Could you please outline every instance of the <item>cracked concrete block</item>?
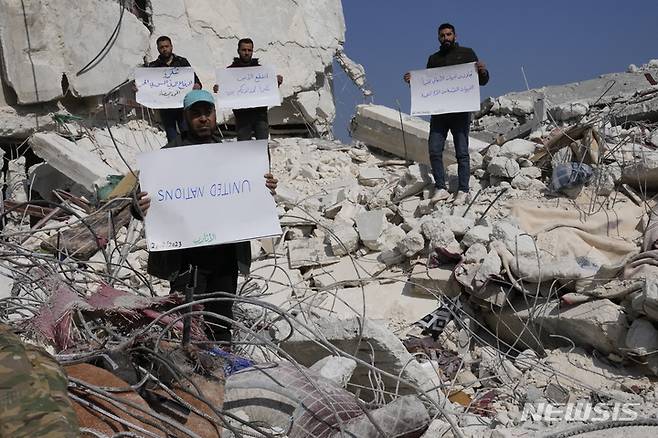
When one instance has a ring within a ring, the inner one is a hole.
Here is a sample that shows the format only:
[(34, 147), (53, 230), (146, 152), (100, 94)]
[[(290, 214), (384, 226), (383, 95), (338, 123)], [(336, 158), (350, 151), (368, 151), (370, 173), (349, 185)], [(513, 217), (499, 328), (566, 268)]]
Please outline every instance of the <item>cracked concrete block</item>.
[(408, 167), (405, 173), (394, 190), (395, 198), (397, 200), (401, 200), (406, 197), (418, 194), (427, 186), (433, 183), (433, 182), (428, 169), (417, 164)]
[(466, 263), (481, 263), (483, 259), (487, 256), (487, 249), (485, 245), (481, 243), (475, 243), (469, 247), (465, 253), (464, 257)]
[(514, 177), (510, 183), (513, 188), (520, 190), (527, 190), (532, 187), (535, 180), (527, 176), (520, 174)]
[(649, 354), (654, 354), (658, 349), (658, 331), (651, 322), (645, 319), (639, 318), (633, 321), (626, 335), (625, 343), (630, 352), (641, 356), (645, 356)]
[(632, 309), (639, 314), (644, 315), (649, 319), (655, 322), (658, 322), (658, 279), (646, 277), (642, 291), (634, 295), (631, 302)]
[(453, 215), (442, 217), (442, 220), (449, 228), (455, 236), (460, 237), (464, 236), (468, 230), (474, 226), (474, 219), (471, 217), (465, 217)]
[(526, 167), (521, 167), (520, 172), (521, 175), (525, 176), (530, 178), (537, 179), (541, 178), (542, 174), (542, 172), (540, 168), (533, 166), (530, 166)]
[(353, 359), (345, 357), (333, 356), (328, 356), (314, 363), (309, 369), (315, 372), (321, 376), (335, 383), (344, 389), (351, 378), (354, 371), (357, 367), (357, 362)]
[(491, 239), (492, 228), (480, 225), (476, 225), (468, 230), (462, 239), (461, 243), (467, 248), (477, 243), (487, 246)]
[(614, 192), (618, 183), (622, 180), (622, 168), (618, 164), (614, 163), (603, 166), (598, 166), (593, 169), (593, 175), (589, 185), (597, 188), (597, 195), (607, 196)]
[(317, 172), (315, 167), (307, 163), (307, 164), (302, 165), (300, 168), (300, 174), (301, 176), (310, 180), (317, 180), (319, 177), (318, 172)]
[(461, 286), (455, 279), (453, 273), (454, 266), (443, 266), (432, 268), (428, 268), (424, 263), (416, 263), (413, 267), (409, 279), (414, 293), (434, 296), (436, 294), (441, 294), (451, 298), (458, 296), (461, 292)]
[(38, 194), (44, 199), (53, 202), (62, 202), (51, 192), (55, 189), (59, 189), (64, 190), (76, 196), (90, 196), (93, 192), (77, 183), (63, 173), (48, 164), (44, 162), (30, 167), (28, 172), (27, 187)]
[[(616, 351), (619, 346), (624, 345), (628, 326), (625, 313), (623, 308), (607, 299), (602, 299), (570, 306), (566, 306), (556, 301), (545, 303), (540, 303), (534, 307), (527, 305), (523, 299), (513, 301), (513, 308), (505, 308), (501, 311), (487, 314), (485, 318), (487, 324), (497, 335), (507, 342), (513, 342), (538, 351), (542, 349), (531, 335), (534, 331), (536, 337), (541, 333), (541, 341), (546, 345), (554, 345), (561, 342), (558, 338), (550, 338), (551, 334), (566, 337), (579, 346), (591, 346), (606, 354)], [(563, 344), (569, 345), (568, 341)]]
[(302, 267), (323, 265), (338, 262), (339, 258), (332, 253), (331, 246), (324, 243), (323, 238), (309, 238), (305, 239), (294, 240), (288, 242), (288, 253), (289, 265), (291, 269)]
[(501, 156), (515, 160), (522, 158), (529, 158), (534, 155), (536, 149), (538, 145), (530, 141), (524, 139), (518, 138), (519, 139), (514, 139), (507, 142), (502, 145), (498, 154), (498, 156)]
[(355, 287), (370, 282), (373, 278), (379, 276), (388, 266), (378, 259), (379, 254), (372, 253), (365, 256), (357, 258), (347, 257), (342, 257), (338, 263), (314, 269), (309, 275), (313, 280), (317, 289), (322, 290), (339, 287), (343, 288), (348, 287)]
[(501, 156), (496, 156), (498, 157), (493, 158), (487, 167), (487, 172), (492, 176), (504, 178), (514, 178), (520, 171), (520, 166), (515, 160)]
[(528, 370), (533, 369), (537, 364), (539, 359), (537, 353), (533, 350), (527, 349), (520, 352), (514, 360), (514, 365), (520, 370), (524, 372)]
[(506, 220), (493, 222), (491, 235), (492, 239), (499, 240), (503, 242), (509, 251), (513, 254), (536, 256), (538, 249), (532, 237), (518, 227)]
[(373, 187), (376, 186), (381, 185), (386, 182), (386, 178), (384, 172), (378, 167), (360, 167), (359, 170), (358, 180), (361, 185)]
[(357, 250), (359, 246), (359, 236), (356, 230), (350, 225), (344, 224), (340, 224), (332, 228), (330, 233), (328, 232), (326, 237), (327, 241), (331, 246), (333, 253), (337, 256), (342, 256), (353, 252)]
[(415, 231), (411, 231), (396, 245), (397, 249), (406, 257), (411, 257), (415, 255), (424, 249), (425, 241), (423, 237), (419, 232)]
[(404, 230), (399, 226), (389, 224), (387, 226), (379, 237), (376, 242), (364, 243), (368, 248), (374, 251), (382, 251), (388, 249), (395, 248), (401, 240), (405, 238), (406, 234)]
[[(294, 297), (302, 297), (306, 293), (308, 286), (308, 282), (304, 280), (299, 269), (290, 268), (286, 265), (284, 256), (276, 257), (253, 261), (250, 268), (249, 279), (257, 284), (260, 290), (265, 290), (265, 292), (259, 294), (258, 299), (280, 307), (285, 307), (285, 303), (289, 302)], [(262, 307), (258, 306), (261, 311)]]
[(298, 204), (302, 198), (300, 194), (294, 189), (288, 185), (284, 183), (279, 183), (277, 187), (275, 198), (278, 205), (282, 205), (288, 208), (292, 208)]
[(384, 210), (380, 209), (379, 210), (367, 211), (360, 213), (356, 218), (356, 227), (361, 241), (367, 246), (372, 245), (376, 246), (379, 238), (387, 226), (387, 222)]
[(469, 156), (469, 163), (470, 171), (473, 172), (476, 170), (481, 169), (483, 165), (483, 156), (478, 152), (476, 153), (470, 153)]
[(435, 218), (430, 218), (425, 220), (421, 221), (421, 232), (432, 245), (443, 248), (455, 248), (456, 240), (451, 228), (447, 224), (440, 220)]
[(518, 384), (523, 374), (512, 362), (494, 349), (493, 347), (485, 346), (480, 350), (481, 358), (479, 369), (479, 378), (481, 379), (486, 378), (491, 376), (495, 376), (505, 384)]
[(96, 192), (96, 187), (103, 187), (108, 183), (107, 177), (117, 174), (117, 171), (103, 162), (99, 155), (81, 149), (74, 143), (54, 133), (36, 133), (30, 138), (29, 142), (35, 154), (42, 158), (50, 165), (92, 194)]
[(502, 266), (502, 262), (498, 254), (495, 250), (491, 250), (484, 258), (477, 272), (476, 272), (473, 284), (476, 289), (480, 289), (488, 282), (489, 278), (500, 273)]
[(310, 210), (305, 208), (299, 207), (295, 207), (287, 212), (280, 218), (281, 227), (294, 226), (309, 226), (314, 225), (319, 222), (320, 216), (318, 212), (308, 211)]
[(384, 263), (387, 267), (400, 264), (405, 260), (405, 256), (396, 248), (389, 249), (382, 250), (377, 259), (382, 263)]
[(416, 197), (412, 197), (414, 198), (409, 198), (402, 201), (398, 204), (398, 208), (397, 210), (398, 214), (404, 218), (411, 217), (415, 217), (419, 206), (420, 206), (421, 200)]
[[(378, 148), (402, 158), (409, 159), (429, 166), (429, 157), (427, 143), (429, 135), (429, 123), (419, 118), (410, 116), (402, 113), (404, 128), (404, 140), (400, 120), (400, 114), (398, 110), (379, 105), (358, 105), (351, 127), (352, 137), (370, 146)], [(454, 152), (454, 144), (450, 132), (447, 137), (444, 152), (444, 166), (456, 163)], [(469, 152), (473, 154), (485, 148), (489, 143), (470, 136), (469, 141)]]

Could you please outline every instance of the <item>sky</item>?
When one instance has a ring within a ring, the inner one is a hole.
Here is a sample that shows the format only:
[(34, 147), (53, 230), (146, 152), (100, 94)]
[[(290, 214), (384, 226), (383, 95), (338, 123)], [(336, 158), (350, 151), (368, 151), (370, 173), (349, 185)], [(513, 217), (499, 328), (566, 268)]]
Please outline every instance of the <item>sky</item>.
[[(625, 71), (629, 64), (641, 65), (658, 58), (658, 0), (571, 0), (533, 1), (509, 0), (487, 1), (481, 0), (459, 1), (415, 0), (342, 0), (346, 26), (345, 51), (348, 56), (365, 67), (368, 84), (374, 92), (373, 103), (396, 108), (399, 100), (402, 111), (408, 113), (410, 109), (409, 87), (401, 80), (405, 71), (425, 68), (428, 56), (438, 50), (437, 28), (443, 21), (455, 25), (458, 43), (474, 49), (479, 59), (485, 62), (492, 76), (489, 84), (481, 89), (481, 97), (496, 96), (526, 88), (521, 68), (523, 67), (530, 88), (573, 82), (594, 78), (602, 74)], [(347, 128), (358, 104), (363, 103), (363, 97), (339, 67), (334, 65), (334, 90), (337, 112), (334, 134), (344, 142), (351, 143)]]

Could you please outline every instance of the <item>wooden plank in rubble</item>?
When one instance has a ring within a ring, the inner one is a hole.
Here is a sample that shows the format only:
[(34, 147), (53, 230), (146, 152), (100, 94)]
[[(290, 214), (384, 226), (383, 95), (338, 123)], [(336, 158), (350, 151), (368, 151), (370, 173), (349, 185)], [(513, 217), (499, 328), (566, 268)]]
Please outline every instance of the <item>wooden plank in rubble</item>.
[(77, 260), (85, 261), (94, 255), (100, 248), (104, 248), (108, 242), (118, 231), (122, 227), (127, 225), (131, 221), (130, 200), (120, 199), (121, 200), (110, 201), (92, 214), (80, 220), (74, 225), (52, 236), (41, 244), (41, 248), (53, 254), (62, 254)]

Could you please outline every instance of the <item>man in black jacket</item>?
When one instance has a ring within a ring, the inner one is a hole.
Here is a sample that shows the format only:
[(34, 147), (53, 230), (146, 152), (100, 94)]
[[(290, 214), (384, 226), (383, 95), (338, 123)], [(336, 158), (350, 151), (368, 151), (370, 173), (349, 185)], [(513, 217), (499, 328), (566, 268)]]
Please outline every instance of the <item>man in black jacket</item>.
[[(269, 139), (269, 130), (268, 111), (267, 107), (256, 107), (254, 108), (242, 108), (233, 110), (236, 128), (236, 132), (238, 141), (251, 140), (253, 135), (257, 139)], [(236, 68), (260, 66), (258, 58), (253, 58), (253, 54), (254, 42), (249, 38), (244, 38), (239, 40), (237, 50), (239, 57), (235, 57), (232, 64), (227, 68)], [(277, 75), (277, 82), (280, 87), (284, 79), (281, 75)], [(220, 90), (216, 83), (212, 89), (216, 93)]]
[[(196, 284), (194, 294), (218, 292), (236, 293), (238, 274), (248, 275), (251, 258), (249, 242), (226, 244), (152, 252), (148, 254), (148, 274), (170, 281), (172, 292), (183, 292), (188, 284)], [(217, 128), (214, 101), (212, 94), (203, 90), (193, 90), (186, 95), (184, 101), (184, 116), (189, 128), (167, 144), (164, 148), (213, 143), (220, 143), (221, 139)], [(231, 342), (230, 323), (219, 319), (205, 318), (211, 323), (208, 335), (218, 341)], [(204, 310), (233, 320), (232, 301), (225, 299), (204, 304)], [(133, 213), (139, 220), (145, 216), (150, 206), (150, 198), (146, 192), (140, 192), (136, 195), (137, 203), (133, 209)], [(265, 185), (274, 195), (278, 181), (268, 172), (265, 176)], [(196, 272), (196, 281), (192, 278)]]
[[(159, 57), (155, 60), (149, 63), (147, 67), (191, 67), (189, 61), (185, 58), (174, 54), (171, 39), (167, 36), (162, 35), (156, 41)], [(183, 115), (183, 110), (179, 108), (174, 108), (170, 109), (161, 109), (159, 112), (161, 121), (165, 130), (167, 137), (167, 141), (171, 141), (175, 138), (179, 131), (182, 132), (186, 129), (185, 122)], [(194, 89), (201, 89), (202, 85), (198, 77), (195, 72), (194, 77)]]
[[(458, 192), (455, 197), (455, 204), (463, 204), (468, 198), (470, 173), (468, 143), (470, 120), (470, 113), (466, 112), (431, 115), (430, 130), (428, 144), (430, 160), (436, 188), (432, 201), (440, 201), (448, 199), (450, 195), (446, 189), (443, 161), (443, 152), (448, 131), (452, 133), (458, 167), (458, 179), (459, 183)], [(474, 51), (470, 48), (459, 46), (456, 40), (456, 34), (454, 26), (448, 23), (439, 25), (438, 32), (440, 50), (429, 57), (426, 68), (433, 68), (475, 62), (477, 68), (480, 85), (486, 85), (489, 80), (489, 74), (484, 63), (479, 61)], [(409, 84), (411, 75), (408, 71), (403, 78)]]

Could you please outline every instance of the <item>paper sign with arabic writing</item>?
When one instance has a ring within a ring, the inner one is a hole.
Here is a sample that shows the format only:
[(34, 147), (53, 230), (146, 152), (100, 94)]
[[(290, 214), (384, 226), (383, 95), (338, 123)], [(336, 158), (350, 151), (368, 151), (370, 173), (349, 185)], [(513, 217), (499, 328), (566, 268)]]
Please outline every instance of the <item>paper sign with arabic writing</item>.
[(190, 67), (164, 67), (162, 68), (137, 68), (135, 71), (135, 84), (138, 90), (136, 94), (136, 98), (137, 102), (149, 108), (165, 109), (168, 108), (182, 108), (184, 96), (193, 89), (194, 81), (194, 70)]
[(477, 70), (474, 63), (468, 63), (444, 67), (413, 71), (411, 73), (411, 115), (426, 115), (450, 113), (480, 111), (480, 91)]
[(270, 66), (259, 66), (255, 67), (233, 68), (218, 69), (216, 72), (217, 82), (219, 89), (216, 100), (217, 106), (221, 108), (234, 109), (260, 107), (267, 106), (267, 107), (278, 106), (281, 104), (281, 97), (278, 88), (277, 77), (274, 67)]
[(206, 246), (272, 236), (281, 234), (275, 202), (265, 184), (264, 174), (268, 172), (269, 166), (266, 140), (258, 140), (196, 145), (163, 149), (137, 155), (141, 189), (149, 193), (151, 204), (145, 219), (147, 244), (149, 251), (156, 251)]

